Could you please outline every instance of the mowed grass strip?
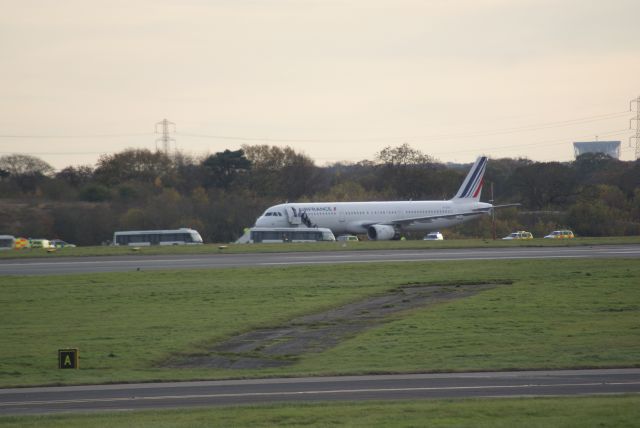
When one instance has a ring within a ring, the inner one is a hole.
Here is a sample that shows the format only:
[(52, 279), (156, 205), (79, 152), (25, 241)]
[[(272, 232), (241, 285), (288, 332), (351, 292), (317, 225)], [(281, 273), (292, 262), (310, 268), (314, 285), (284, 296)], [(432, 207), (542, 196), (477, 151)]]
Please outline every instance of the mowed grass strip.
[[(0, 386), (231, 378), (269, 376), (550, 368), (639, 366), (640, 360), (640, 265), (637, 260), (571, 260), (533, 260), (391, 263), (359, 265), (311, 266), (191, 271), (139, 272), (63, 276), (3, 277), (0, 286)], [(305, 354), (292, 366), (259, 370), (235, 370), (196, 368), (166, 368), (163, 362), (182, 354), (206, 354), (212, 345), (233, 335), (266, 326), (276, 326), (300, 315), (319, 312), (408, 284), (451, 284), (474, 282), (513, 282), (466, 298), (398, 314), (389, 322), (356, 336), (327, 351), (317, 354)], [(80, 349), (80, 370), (57, 370), (57, 348), (76, 347)]]
[(401, 402), (333, 403), (219, 407), (207, 409), (200, 409), (71, 415), (0, 417), (0, 425), (7, 428), (16, 427), (37, 427), (42, 428), (63, 426), (67, 428), (81, 427), (108, 428), (126, 426), (163, 428), (180, 426), (197, 427), (225, 426), (242, 427), (270, 427), (277, 426), (298, 427), (321, 426), (380, 427), (415, 427), (419, 426), (440, 427), (533, 427), (626, 427), (637, 426), (640, 419), (640, 396), (562, 398), (497, 399), (467, 400), (433, 400)]
[[(517, 261), (493, 262), (478, 269), (484, 276), (491, 272), (515, 279), (513, 285), (485, 291), (473, 297), (452, 301), (429, 310), (418, 310), (378, 328), (370, 330), (319, 355), (309, 355), (296, 367), (302, 372), (307, 370), (326, 371), (338, 367), (346, 373), (371, 373), (391, 371), (415, 372), (426, 371), (458, 371), (616, 367), (640, 367), (640, 264), (636, 261), (566, 261)], [(475, 278), (472, 272), (466, 272), (467, 278)]]

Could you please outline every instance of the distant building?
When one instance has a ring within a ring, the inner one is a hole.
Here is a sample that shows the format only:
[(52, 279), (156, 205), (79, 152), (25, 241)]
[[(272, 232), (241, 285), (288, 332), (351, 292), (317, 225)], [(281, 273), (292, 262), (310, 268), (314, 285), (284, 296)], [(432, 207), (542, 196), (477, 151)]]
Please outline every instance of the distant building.
[(603, 153), (611, 157), (616, 159), (620, 159), (620, 153), (621, 141), (591, 141), (589, 142), (573, 142), (574, 151), (574, 155), (576, 158), (580, 155), (587, 153)]

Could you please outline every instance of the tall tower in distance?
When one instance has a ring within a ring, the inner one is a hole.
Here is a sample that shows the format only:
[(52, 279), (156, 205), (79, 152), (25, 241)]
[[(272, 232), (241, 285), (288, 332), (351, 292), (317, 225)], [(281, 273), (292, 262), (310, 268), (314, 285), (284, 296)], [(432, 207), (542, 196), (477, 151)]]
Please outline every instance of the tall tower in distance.
[(630, 111), (633, 111), (633, 106), (635, 102), (635, 107), (636, 117), (630, 119), (630, 129), (634, 129), (634, 120), (635, 122), (635, 135), (630, 136), (630, 146), (634, 148), (633, 141), (635, 139), (635, 158), (636, 160), (640, 159), (640, 96), (630, 102)]
[[(162, 137), (157, 139), (156, 140), (156, 150), (158, 150), (158, 142), (162, 142), (162, 149), (166, 155), (168, 154), (170, 149), (170, 144), (173, 140), (174, 144), (176, 139), (170, 138), (170, 132), (175, 132), (175, 123), (168, 121), (166, 118), (159, 122), (155, 124), (155, 133), (158, 134), (158, 128), (160, 124), (162, 127)], [(170, 130), (171, 126), (173, 126), (173, 131)]]

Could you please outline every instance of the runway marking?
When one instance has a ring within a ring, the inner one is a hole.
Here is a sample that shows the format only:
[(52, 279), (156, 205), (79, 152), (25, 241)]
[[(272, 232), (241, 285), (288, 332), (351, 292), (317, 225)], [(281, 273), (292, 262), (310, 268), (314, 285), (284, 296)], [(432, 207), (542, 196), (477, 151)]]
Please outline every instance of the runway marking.
[[(531, 256), (499, 256), (493, 255), (493, 257), (479, 257), (457, 258), (451, 258), (447, 257), (441, 258), (425, 258), (403, 259), (391, 259), (382, 261), (391, 263), (400, 262), (439, 261), (463, 261), (484, 260), (507, 259), (531, 259)], [(330, 260), (324, 261), (307, 261), (271, 262), (261, 262), (256, 264), (261, 266), (280, 265), (320, 264), (337, 263), (365, 263), (380, 262), (380, 260), (346, 260), (342, 261)], [(589, 255), (557, 255), (546, 257), (555, 259), (568, 258), (589, 258)]]
[[(149, 271), (161, 269), (222, 269), (249, 265), (259, 267), (284, 266), (338, 264), (375, 263), (455, 261), (466, 260), (472, 261), (497, 260), (531, 260), (545, 258), (551, 260), (590, 258), (636, 258), (640, 256), (640, 248), (588, 246), (590, 247), (537, 247), (489, 249), (446, 249), (383, 251), (316, 252), (304, 253), (216, 254), (185, 255), (178, 258), (167, 258), (155, 259), (151, 256), (131, 259), (106, 260), (102, 257), (80, 260), (51, 259), (32, 262), (28, 260), (12, 260), (9, 264), (0, 259), (0, 272), (9, 275), (37, 275), (46, 274), (103, 272), (120, 271), (124, 272), (134, 269)], [(556, 255), (549, 255), (552, 250)]]
[[(210, 262), (210, 255), (197, 255), (193, 258), (183, 259), (158, 259), (128, 260), (70, 261), (22, 262), (6, 263), (2, 263), (2, 266), (38, 266), (92, 264), (130, 264), (149, 263), (188, 262), (198, 261), (199, 262)], [(462, 253), (455, 250), (445, 250), (432, 253), (426, 252), (401, 253), (401, 257), (419, 257), (423, 256), (428, 257), (452, 254), (461, 254), (462, 256), (479, 255), (484, 256), (478, 259), (485, 259), (497, 257), (504, 257), (513, 258), (517, 257), (526, 258), (532, 258), (529, 256), (512, 256), (513, 250), (500, 250), (493, 252), (491, 257), (486, 255), (486, 251), (481, 250)], [(373, 254), (367, 251), (357, 253), (330, 255), (313, 254), (305, 255), (300, 254), (292, 255), (285, 253), (271, 253), (275, 256), (286, 257), (292, 259), (303, 259), (313, 257), (321, 257), (326, 259), (333, 258), (343, 258), (355, 256), (372, 257), (394, 257), (388, 253), (382, 254)], [(640, 250), (631, 249), (629, 250), (602, 249), (598, 252), (608, 254), (640, 254)], [(547, 248), (525, 249), (529, 253), (543, 253), (550, 250)], [(594, 251), (590, 248), (570, 248), (565, 251), (580, 252)], [(580, 257), (580, 255), (557, 255), (552, 257)], [(266, 253), (262, 255), (270, 256), (272, 254)]]
[(190, 262), (195, 259), (144, 259), (142, 260), (124, 260), (102, 261), (104, 260), (96, 261), (69, 261), (71, 262), (63, 261), (38, 262), (8, 263), (2, 263), (0, 266), (13, 266), (11, 267), (20, 266), (47, 266), (54, 265), (58, 266), (63, 265), (90, 264), (121, 264), (126, 263), (133, 264), (137, 263), (137, 264), (149, 262), (157, 263), (180, 262)]
[(266, 392), (232, 393), (204, 394), (178, 395), (145, 396), (81, 399), (53, 400), (43, 400), (8, 402), (0, 403), (0, 407), (60, 404), (76, 404), (110, 402), (140, 401), (179, 400), (215, 398), (231, 398), (254, 397), (318, 395), (342, 394), (369, 393), (402, 392), (464, 390), (495, 389), (553, 388), (570, 387), (604, 386), (640, 385), (640, 382), (590, 382), (586, 383), (542, 384), (502, 385), (472, 386), (444, 387), (385, 388), (342, 389), (332, 390)]
[[(383, 254), (378, 254), (367, 251), (353, 251), (348, 254), (329, 255), (317, 254), (310, 255), (298, 254), (287, 256), (290, 258), (308, 258), (312, 257), (333, 258), (341, 258), (353, 256), (382, 257), (393, 257), (393, 252), (397, 252), (399, 256), (406, 257), (411, 257), (451, 255), (471, 256), (478, 255), (487, 257), (487, 250), (491, 251), (491, 254), (499, 256), (513, 254), (517, 249), (472, 250), (470, 251), (450, 249), (451, 250), (431, 250), (411, 252), (406, 252), (406, 250), (386, 252)], [(525, 253), (544, 254), (548, 252), (550, 248), (528, 248), (520, 251)], [(576, 252), (592, 252), (593, 250), (589, 248), (571, 248), (563, 251)], [(622, 253), (625, 251), (633, 254), (640, 253), (640, 250), (618, 250)], [(615, 253), (606, 249), (600, 252), (609, 253)]]
[[(53, 262), (15, 263), (3, 263), (0, 266), (5, 266), (14, 267), (18, 266), (22, 267), (29, 266), (56, 266), (86, 264), (129, 264), (152, 263), (187, 262), (210, 262), (210, 260), (190, 259), (146, 259), (143, 260), (94, 261)], [(452, 258), (447, 257), (443, 258), (439, 257), (438, 254), (426, 254), (422, 253), (402, 254), (402, 257), (415, 256), (415, 259), (393, 259), (393, 255), (385, 254), (369, 254), (363, 253), (362, 256), (371, 257), (390, 257), (390, 261), (442, 260), (484, 260), (498, 258), (531, 258), (531, 256), (523, 255), (522, 256), (505, 254), (493, 254), (489, 256), (476, 257)], [(290, 262), (265, 262), (259, 263), (264, 265), (275, 264), (308, 263), (308, 264), (319, 263), (327, 263), (334, 262), (334, 260), (318, 261)], [(547, 257), (550, 258), (585, 257), (584, 255), (556, 255)], [(351, 254), (328, 256), (320, 256), (324, 258), (344, 258), (351, 257)], [(313, 256), (294, 256), (289, 258), (305, 259)], [(374, 260), (357, 260), (351, 261), (347, 260), (346, 262), (366, 262)], [(470, 253), (473, 254), (487, 254), (485, 253)], [(637, 252), (629, 252), (634, 255)], [(628, 252), (619, 252), (623, 254)]]

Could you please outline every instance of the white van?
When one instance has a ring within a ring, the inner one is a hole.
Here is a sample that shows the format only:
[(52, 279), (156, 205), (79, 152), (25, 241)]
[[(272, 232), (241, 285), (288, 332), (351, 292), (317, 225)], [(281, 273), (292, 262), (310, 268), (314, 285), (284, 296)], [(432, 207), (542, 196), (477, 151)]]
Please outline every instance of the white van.
[(0, 250), (7, 250), (14, 249), (15, 247), (15, 237), (11, 235), (0, 235)]
[(442, 240), (444, 239), (442, 234), (439, 232), (430, 232), (432, 233), (428, 233), (423, 239), (424, 240)]
[(359, 241), (359, 239), (357, 236), (353, 235), (341, 235), (336, 238), (337, 241)]

